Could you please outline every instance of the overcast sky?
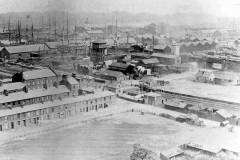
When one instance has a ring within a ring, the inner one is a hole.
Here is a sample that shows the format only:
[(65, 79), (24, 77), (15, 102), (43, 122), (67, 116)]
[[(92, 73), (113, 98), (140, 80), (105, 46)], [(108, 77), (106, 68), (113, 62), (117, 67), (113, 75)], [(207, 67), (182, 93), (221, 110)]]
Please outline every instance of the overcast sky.
[(46, 11), (48, 8), (60, 10), (83, 11), (107, 12), (116, 11), (126, 11), (136, 13), (145, 12), (157, 14), (162, 15), (170, 14), (178, 12), (199, 13), (205, 13), (215, 15), (221, 17), (240, 17), (240, 0), (0, 0), (0, 13), (8, 12), (31, 11)]

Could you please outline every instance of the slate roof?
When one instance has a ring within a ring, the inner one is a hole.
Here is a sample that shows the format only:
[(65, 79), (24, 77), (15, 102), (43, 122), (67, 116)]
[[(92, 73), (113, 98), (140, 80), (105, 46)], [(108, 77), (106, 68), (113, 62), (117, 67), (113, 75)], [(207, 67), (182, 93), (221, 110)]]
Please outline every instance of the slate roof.
[(213, 146), (198, 144), (194, 143), (190, 142), (191, 143), (186, 144), (187, 146), (198, 149), (199, 150), (205, 151), (215, 154), (219, 152), (220, 150), (220, 148)]
[(223, 109), (221, 109), (215, 112), (217, 113), (221, 116), (227, 119), (228, 118), (232, 118), (230, 117), (234, 116), (225, 110)]
[(11, 109), (1, 110), (0, 115), (0, 117), (21, 113), (31, 111), (47, 108), (62, 105), (69, 104), (83, 101), (95, 99), (108, 96), (112, 96), (116, 94), (113, 93), (108, 91), (103, 91), (103, 92), (92, 94), (88, 94), (84, 96), (73, 97), (67, 98), (60, 100), (51, 101), (43, 103), (43, 104), (41, 103), (29, 105), (25, 107), (21, 108), (22, 107), (16, 107)]
[(171, 159), (180, 155), (184, 153), (184, 151), (177, 147), (176, 148), (172, 148), (168, 150), (167, 150), (160, 153), (165, 156), (170, 159)]
[(8, 83), (4, 84), (1, 86), (0, 87), (0, 92), (4, 91), (5, 90), (10, 90), (8, 91), (15, 90), (16, 90), (24, 88), (26, 85), (24, 83), (20, 82), (15, 82), (17, 83)]
[(91, 43), (98, 44), (106, 44), (106, 41), (104, 40), (98, 39), (100, 40), (96, 40)]
[(103, 34), (103, 31), (101, 30), (91, 30), (86, 32), (89, 34)]
[(41, 97), (49, 95), (53, 95), (58, 94), (70, 92), (65, 86), (62, 85), (60, 86), (57, 87), (59, 88), (53, 87), (46, 89), (37, 89), (28, 91), (28, 93), (24, 92), (20, 92), (12, 93), (11, 95), (7, 96), (1, 96), (0, 99), (0, 103), (5, 103), (10, 102), (17, 101), (21, 100), (34, 98)]
[(188, 46), (186, 47), (193, 46), (206, 45), (211, 45), (215, 43), (216, 45), (216, 42), (214, 41), (198, 41), (196, 42), (185, 42), (181, 43), (181, 46)]
[(221, 72), (215, 71), (214, 74), (215, 78), (221, 79), (224, 80), (233, 80), (238, 78), (239, 79), (238, 75), (237, 75), (233, 73)]
[(21, 53), (32, 52), (37, 52), (41, 51), (48, 50), (48, 47), (43, 44), (34, 44), (32, 45), (27, 45), (13, 46), (5, 47), (6, 50), (11, 54)]
[(127, 43), (127, 42), (132, 44), (136, 44), (137, 42), (134, 38), (130, 37), (127, 39), (127, 37), (123, 37), (125, 38), (120, 38), (118, 41), (118, 43)]
[(161, 95), (157, 93), (153, 92), (149, 92), (144, 94), (145, 96), (154, 97), (160, 97)]
[(67, 77), (67, 79), (68, 83), (69, 83), (73, 85), (78, 85), (79, 84), (77, 80), (75, 78), (71, 77)]
[(148, 59), (144, 59), (141, 61), (145, 64), (154, 64), (159, 63), (158, 59), (156, 58), (152, 58)]
[(153, 53), (151, 57), (164, 58), (166, 58), (173, 59), (177, 57), (176, 55), (165, 54), (157, 53)]
[(178, 100), (174, 99), (170, 100), (167, 100), (169, 101), (165, 102), (166, 105), (178, 108), (184, 109), (187, 105), (187, 104)]
[(62, 45), (67, 45), (67, 41), (59, 42), (61, 41), (57, 42), (48, 42), (44, 43), (48, 46), (48, 48), (52, 49), (56, 49), (58, 46), (64, 44)]
[(37, 70), (27, 71), (23, 72), (23, 79), (28, 80), (32, 79), (36, 79), (50, 77), (56, 76), (54, 72), (53, 72), (49, 69), (40, 69), (42, 70)]
[(168, 45), (162, 44), (158, 44), (160, 45), (156, 45), (155, 44), (154, 49), (163, 50), (167, 47), (170, 47)]
[(129, 65), (124, 63), (120, 63), (114, 62), (116, 63), (111, 63), (113, 64), (109, 65), (109, 68), (114, 68), (115, 69), (116, 68), (126, 70), (129, 66)]
[(102, 71), (95, 74), (100, 75), (110, 76), (119, 77), (124, 76), (124, 74), (122, 72), (109, 70), (104, 70), (106, 71)]

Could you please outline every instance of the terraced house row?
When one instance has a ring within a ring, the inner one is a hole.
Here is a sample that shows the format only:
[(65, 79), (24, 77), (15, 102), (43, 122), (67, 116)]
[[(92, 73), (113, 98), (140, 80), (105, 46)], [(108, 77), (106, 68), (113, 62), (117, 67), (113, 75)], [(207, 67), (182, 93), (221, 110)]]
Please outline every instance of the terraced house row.
[(91, 94), (83, 96), (73, 97), (68, 98), (61, 100), (50, 101), (45, 103), (41, 103), (29, 105), (22, 107), (16, 107), (12, 109), (4, 110), (0, 111), (0, 131), (1, 131), (23, 127), (37, 125), (43, 120), (60, 119), (67, 118), (84, 112), (99, 111), (97, 110), (106, 108), (111, 105), (114, 100), (115, 96), (112, 92), (106, 91), (96, 94)]
[(96, 111), (100, 109), (108, 107), (114, 99), (114, 94), (110, 92), (106, 91), (99, 93), (94, 93), (83, 95), (80, 94), (80, 85), (81, 81), (79, 81), (73, 77), (64, 75), (61, 80), (54, 72), (49, 69), (41, 69), (37, 70), (28, 71), (21, 73), (17, 73), (13, 76), (12, 81), (7, 84), (0, 84), (0, 131), (8, 130), (26, 126), (37, 125), (43, 120), (47, 120), (59, 118), (65, 118), (84, 112)]

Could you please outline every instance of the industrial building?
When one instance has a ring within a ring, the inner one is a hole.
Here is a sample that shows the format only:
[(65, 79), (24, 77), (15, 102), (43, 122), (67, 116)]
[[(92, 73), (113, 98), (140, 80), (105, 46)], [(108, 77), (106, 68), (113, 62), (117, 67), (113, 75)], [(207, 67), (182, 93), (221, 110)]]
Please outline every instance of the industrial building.
[(0, 58), (11, 59), (26, 58), (26, 59), (30, 58), (39, 57), (40, 55), (47, 54), (49, 50), (47, 46), (43, 44), (36, 44), (32, 45), (25, 45), (15, 46), (11, 46), (0, 48)]

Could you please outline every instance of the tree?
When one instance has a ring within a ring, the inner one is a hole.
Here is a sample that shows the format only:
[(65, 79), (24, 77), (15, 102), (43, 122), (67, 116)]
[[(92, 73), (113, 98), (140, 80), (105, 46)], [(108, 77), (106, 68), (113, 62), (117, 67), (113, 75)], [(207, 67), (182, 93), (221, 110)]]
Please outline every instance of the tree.
[(157, 160), (158, 158), (157, 154), (156, 154), (149, 150), (144, 148), (139, 144), (134, 144), (133, 148), (133, 152), (130, 156), (130, 160)]

